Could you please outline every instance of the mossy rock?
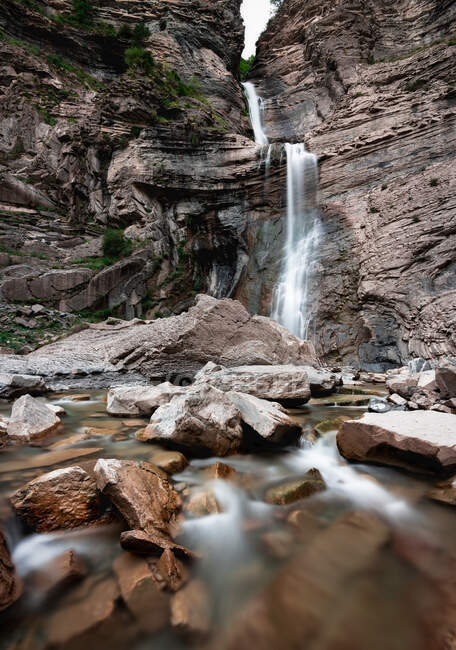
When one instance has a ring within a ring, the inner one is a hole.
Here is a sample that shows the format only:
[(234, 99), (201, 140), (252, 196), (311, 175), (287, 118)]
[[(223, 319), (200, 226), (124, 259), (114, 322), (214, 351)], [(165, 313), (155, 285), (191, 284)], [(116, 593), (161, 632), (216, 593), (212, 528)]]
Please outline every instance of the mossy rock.
[(332, 431), (337, 431), (340, 427), (346, 420), (353, 419), (351, 416), (338, 416), (338, 417), (330, 419), (325, 420), (318, 423), (314, 428), (317, 435), (321, 437)]
[(276, 505), (287, 505), (311, 496), (326, 489), (326, 485), (319, 471), (315, 469), (311, 469), (305, 476), (299, 479), (290, 480), (270, 488), (265, 492), (264, 500), (268, 503)]

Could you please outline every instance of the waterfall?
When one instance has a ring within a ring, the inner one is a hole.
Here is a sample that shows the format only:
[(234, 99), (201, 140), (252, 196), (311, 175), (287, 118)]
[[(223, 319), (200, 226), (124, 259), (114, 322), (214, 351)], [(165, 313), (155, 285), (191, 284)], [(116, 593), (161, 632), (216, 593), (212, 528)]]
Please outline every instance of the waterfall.
[[(307, 339), (311, 316), (309, 305), (309, 297), (310, 283), (314, 269), (315, 257), (320, 235), (320, 224), (317, 205), (319, 183), (317, 157), (307, 151), (304, 144), (292, 144), (286, 143), (285, 148), (287, 163), (287, 202), (286, 241), (284, 249), (279, 281), (274, 291), (271, 317), (286, 327), (289, 331), (303, 339)], [(250, 117), (256, 143), (262, 145), (259, 167), (264, 163), (266, 177), (269, 172), (272, 147), (264, 130), (264, 101), (257, 93), (254, 84), (246, 81), (243, 85), (248, 101)]]
[(272, 318), (282, 324), (290, 331), (301, 338), (307, 338), (310, 320), (309, 299), (309, 291), (315, 257), (320, 235), (320, 225), (317, 206), (318, 192), (318, 173), (317, 156), (306, 151), (304, 144), (285, 144), (287, 163), (287, 208), (286, 237), (280, 278), (273, 297)]
[(246, 82), (242, 84), (244, 88), (248, 102), (250, 119), (256, 143), (264, 146), (269, 144), (269, 141), (264, 129), (263, 123), (264, 107), (264, 102), (262, 98), (258, 96), (254, 85), (250, 82)]

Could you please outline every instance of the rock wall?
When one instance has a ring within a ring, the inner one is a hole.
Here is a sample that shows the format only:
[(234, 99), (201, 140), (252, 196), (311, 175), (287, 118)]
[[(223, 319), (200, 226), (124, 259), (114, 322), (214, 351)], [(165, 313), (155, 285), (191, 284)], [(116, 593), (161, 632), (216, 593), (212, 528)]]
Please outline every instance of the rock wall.
[[(319, 255), (319, 272), (313, 290), (315, 344), (320, 355), (334, 362), (355, 361), (372, 370), (402, 364), (412, 356), (435, 357), (455, 354), (456, 280), (455, 128), (456, 112), (456, 4), (432, 0), (306, 2), (285, 0), (260, 41), (251, 78), (266, 101), (266, 125), (272, 141), (303, 141), (320, 159), (322, 240)], [(250, 306), (266, 313), (278, 268), (277, 260), (282, 227), (275, 210), (251, 234), (252, 252), (244, 283), (238, 292)], [(285, 183), (283, 163), (271, 171), (272, 192), (278, 197)]]

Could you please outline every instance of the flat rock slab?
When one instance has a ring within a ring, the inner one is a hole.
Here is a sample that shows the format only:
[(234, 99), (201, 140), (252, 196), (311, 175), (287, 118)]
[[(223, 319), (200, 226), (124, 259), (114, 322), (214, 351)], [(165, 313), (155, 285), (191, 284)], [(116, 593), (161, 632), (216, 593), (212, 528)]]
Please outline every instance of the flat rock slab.
[(348, 459), (360, 461), (367, 461), (402, 467), (411, 470), (437, 473), (450, 473), (456, 471), (456, 416), (432, 411), (420, 411), (416, 412), (390, 412), (383, 414), (368, 413), (358, 420), (349, 420), (343, 423), (337, 436), (337, 443), (341, 454)]

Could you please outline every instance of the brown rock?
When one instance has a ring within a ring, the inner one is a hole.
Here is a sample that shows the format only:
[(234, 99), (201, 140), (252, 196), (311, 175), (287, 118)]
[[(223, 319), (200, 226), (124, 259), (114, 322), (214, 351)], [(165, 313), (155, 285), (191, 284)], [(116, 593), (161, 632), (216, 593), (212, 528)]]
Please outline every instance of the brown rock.
[(263, 534), (260, 539), (265, 551), (271, 556), (276, 559), (283, 560), (290, 556), (293, 544), (293, 536), (288, 531), (278, 530), (273, 531), (269, 531)]
[(211, 465), (204, 470), (204, 475), (209, 479), (235, 480), (238, 476), (236, 470), (231, 466), (225, 463), (217, 461)]
[(157, 633), (168, 624), (170, 617), (169, 599), (157, 584), (146, 560), (128, 553), (123, 553), (114, 560), (113, 568), (118, 580), (121, 595), (126, 605), (134, 617), (142, 631), (152, 634)]
[(172, 550), (168, 549), (162, 552), (162, 554), (157, 564), (159, 571), (169, 590), (174, 592), (179, 590), (187, 581), (189, 576), (189, 572), (187, 568), (175, 555)]
[(184, 510), (196, 517), (200, 517), (221, 512), (221, 509), (214, 494), (210, 489), (199, 488), (190, 495), (184, 506)]
[(19, 442), (26, 443), (58, 433), (62, 428), (61, 420), (42, 402), (29, 395), (24, 395), (14, 402), (10, 419), (8, 423), (7, 431), (9, 439)]
[(88, 574), (88, 569), (84, 560), (73, 550), (69, 550), (54, 558), (43, 566), (29, 574), (28, 581), (34, 590), (44, 593), (45, 597), (51, 598), (63, 590), (83, 579)]
[[(145, 462), (123, 461), (112, 459), (99, 459), (94, 470), (98, 488), (104, 494), (109, 497), (132, 530), (129, 535), (122, 534), (121, 541), (124, 548), (134, 549), (132, 545), (137, 540), (145, 545), (149, 542), (149, 548), (154, 546), (158, 549), (166, 549), (174, 546), (171, 540), (171, 527), (175, 523), (177, 514), (181, 506), (180, 498), (169, 482), (166, 473), (150, 463)], [(144, 535), (138, 537), (137, 531), (141, 531)]]
[(22, 585), (16, 573), (14, 565), (12, 561), (5, 537), (2, 531), (0, 529), (0, 611), (2, 611), (10, 606), (21, 596), (22, 590)]
[(171, 600), (171, 624), (186, 636), (197, 638), (205, 637), (209, 633), (210, 627), (210, 604), (208, 591), (204, 583), (200, 580), (192, 580), (173, 596)]
[(164, 550), (171, 550), (180, 557), (192, 560), (197, 555), (185, 547), (175, 543), (169, 538), (164, 537), (161, 533), (145, 532), (141, 530), (129, 530), (121, 533), (120, 538), (120, 543), (123, 549), (136, 553), (147, 555), (161, 555)]
[(368, 461), (398, 466), (417, 471), (440, 473), (449, 473), (456, 470), (456, 416), (430, 411), (417, 411), (415, 412), (391, 412), (384, 414), (366, 414), (359, 420), (350, 420), (343, 423), (337, 437), (338, 446), (342, 455), (351, 460)]
[(168, 474), (173, 474), (182, 472), (187, 467), (189, 463), (185, 456), (181, 453), (177, 451), (157, 449), (152, 455), (148, 461), (160, 468)]
[(442, 398), (447, 399), (456, 398), (456, 369), (448, 367), (440, 367), (435, 370), (436, 378), (436, 382), (441, 394)]
[(9, 461), (2, 462), (0, 465), (0, 473), (12, 472), (56, 465), (76, 459), (81, 457), (99, 454), (104, 449), (95, 447), (85, 448), (72, 447), (67, 449), (60, 449), (56, 451), (47, 452), (36, 456), (30, 457), (25, 460)]
[(72, 528), (95, 523), (100, 520), (100, 505), (95, 481), (80, 467), (75, 466), (66, 468), (54, 470), (31, 481), (13, 495), (11, 501), (17, 515), (33, 530), (40, 532)]

